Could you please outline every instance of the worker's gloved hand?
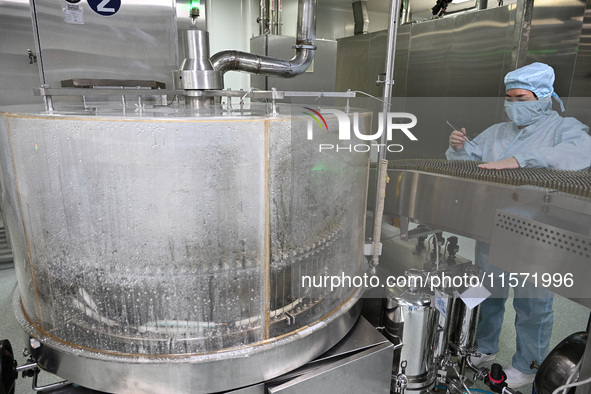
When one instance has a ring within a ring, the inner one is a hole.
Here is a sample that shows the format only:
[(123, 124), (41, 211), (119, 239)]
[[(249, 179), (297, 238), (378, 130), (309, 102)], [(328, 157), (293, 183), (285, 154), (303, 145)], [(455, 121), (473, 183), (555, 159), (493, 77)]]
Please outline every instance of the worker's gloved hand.
[(464, 144), (466, 141), (466, 130), (467, 129), (463, 128), (459, 131), (455, 129), (450, 135), (449, 140), (449, 144), (453, 149), (457, 150), (463, 148)]
[(520, 166), (516, 159), (513, 157), (505, 159), (498, 161), (490, 162), (478, 165), (479, 168), (488, 169), (515, 169), (520, 168)]

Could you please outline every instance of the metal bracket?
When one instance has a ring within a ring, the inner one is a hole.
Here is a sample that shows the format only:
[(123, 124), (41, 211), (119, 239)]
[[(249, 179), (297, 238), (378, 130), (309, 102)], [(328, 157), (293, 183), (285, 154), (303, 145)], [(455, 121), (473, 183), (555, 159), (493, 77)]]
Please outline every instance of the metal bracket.
[(39, 368), (35, 368), (33, 377), (32, 388), (35, 392), (50, 392), (55, 390), (59, 388), (68, 386), (72, 384), (72, 382), (65, 380), (43, 386), (39, 386), (37, 385), (38, 375), (40, 371), (40, 369)]
[(410, 237), (409, 230), (409, 224), (410, 220), (409, 218), (405, 216), (401, 216), (400, 219), (400, 239), (404, 241), (410, 240), (409, 235)]
[(272, 88), (272, 116), (275, 117), (278, 115), (277, 109), (277, 105), (276, 101), (278, 98), (278, 96), (276, 88)]
[(37, 56), (31, 49), (27, 49), (27, 53), (29, 58), (29, 64), (32, 64), (37, 63)]
[(291, 313), (285, 312), (284, 314), (287, 318), (287, 322), (288, 326), (294, 324), (295, 324), (295, 316), (290, 314)]
[(118, 96), (122, 97), (122, 104), (126, 104), (125, 96), (137, 96), (139, 108), (143, 106), (141, 96), (177, 96), (211, 98), (225, 97), (230, 100), (233, 96), (241, 99), (241, 106), (245, 97), (257, 100), (272, 100), (272, 106), (271, 110), (272, 116), (278, 116), (277, 105), (277, 100), (283, 100), (289, 97), (312, 97), (317, 98), (321, 97), (338, 98), (351, 98), (356, 97), (356, 92), (348, 90), (347, 92), (324, 92), (296, 91), (279, 91), (274, 88), (270, 91), (250, 91), (246, 93), (242, 90), (191, 90), (150, 88), (103, 88), (99, 89), (78, 87), (56, 88), (51, 88), (45, 84), (39, 88), (34, 89), (34, 95), (43, 97), (47, 113), (55, 113), (52, 96), (78, 96), (83, 98), (97, 96), (103, 97), (108, 96)]
[(394, 80), (390, 80), (386, 79), (386, 73), (379, 73), (376, 82), (376, 86), (380, 86), (385, 84), (388, 83), (392, 85), (394, 84)]
[[(364, 255), (367, 256), (372, 256), (374, 252), (374, 243), (372, 242), (370, 243), (365, 243), (364, 246)], [(379, 243), (378, 250), (378, 255), (381, 255), (382, 253), (382, 249), (383, 245), (380, 241)]]

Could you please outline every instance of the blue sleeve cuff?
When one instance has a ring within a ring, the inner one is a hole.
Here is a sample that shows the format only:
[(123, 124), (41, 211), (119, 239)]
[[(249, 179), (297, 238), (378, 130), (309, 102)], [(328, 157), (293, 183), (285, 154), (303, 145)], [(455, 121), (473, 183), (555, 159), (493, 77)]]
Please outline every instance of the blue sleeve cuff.
[(463, 148), (456, 150), (450, 146), (449, 146), (446, 152), (446, 158), (449, 160), (471, 160), (471, 158), (469, 154)]
[(538, 155), (534, 153), (518, 153), (513, 156), (517, 161), (521, 169), (522, 168), (548, 168), (546, 161)]

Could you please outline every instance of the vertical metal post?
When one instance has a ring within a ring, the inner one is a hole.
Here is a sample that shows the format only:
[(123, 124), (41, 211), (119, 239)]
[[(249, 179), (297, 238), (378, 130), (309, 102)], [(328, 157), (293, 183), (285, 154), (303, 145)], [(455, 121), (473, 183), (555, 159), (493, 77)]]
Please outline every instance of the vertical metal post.
[(265, 4), (266, 0), (259, 0), (259, 16), (258, 20), (259, 26), (259, 35), (261, 35), (265, 34), (266, 27), (266, 23), (265, 19), (266, 17)]
[(526, 65), (527, 60), (527, 52), (530, 38), (532, 17), (534, 4), (534, 0), (519, 0), (517, 4), (516, 15), (516, 22), (514, 33), (514, 39), (512, 51), (512, 59), (513, 70)]
[(270, 0), (269, 5), (270, 10), (269, 15), (269, 29), (271, 34), (276, 35), (277, 33), (277, 29), (276, 31), (277, 26), (276, 23), (277, 13), (276, 4), (276, 0)]
[(272, 110), (271, 114), (273, 117), (277, 117), (278, 113), (277, 108), (277, 104), (276, 99), (277, 101), (277, 92), (276, 88), (272, 88)]
[(44, 97), (44, 102), (46, 110), (47, 113), (52, 114), (54, 113), (53, 100), (51, 95), (47, 95), (45, 96)]
[(277, 18), (277, 34), (280, 35), (282, 34), (282, 4), (283, 0), (276, 0), (278, 1)]
[(271, 32), (271, 27), (272, 23), (271, 16), (271, 8), (270, 10), (272, 0), (264, 0), (265, 2), (264, 10), (265, 10), (264, 20), (265, 34), (270, 34)]
[(45, 86), (49, 87), (46, 80), (44, 71), (43, 60), (43, 54), (42, 49), (40, 43), (36, 11), (35, 0), (30, 1), (31, 9), (31, 13), (33, 32), (34, 39), (35, 43), (35, 47), (37, 55), (37, 63), (39, 71), (40, 80), (40, 84), (43, 88)]
[(380, 176), (377, 180), (377, 190), (378, 196), (374, 212), (374, 226), (378, 226), (373, 228), (373, 243), (372, 258), (370, 263), (370, 267), (376, 267), (379, 262), (380, 249), (381, 231), (381, 225), (383, 218), (383, 214), (385, 199), (385, 195), (387, 180), (387, 174), (388, 160), (380, 160), (377, 164)]
[(387, 114), (390, 109), (390, 104), (392, 92), (396, 44), (397, 38), (397, 33), (399, 22), (399, 16), (401, 0), (392, 0), (390, 6), (389, 24), (388, 33), (388, 42), (386, 60), (386, 75), (383, 88), (383, 105), (382, 110), (383, 114), (382, 119), (383, 124), (382, 127), (383, 133), (379, 142), (380, 146), (377, 163), (376, 172), (376, 197), (374, 205), (373, 226), (374, 231), (372, 235), (372, 243), (380, 237), (375, 233), (381, 232), (381, 224), (376, 213), (379, 202), (379, 184), (378, 180), (380, 179), (382, 170), (379, 164), (385, 157), (386, 149), (382, 148), (387, 144)]

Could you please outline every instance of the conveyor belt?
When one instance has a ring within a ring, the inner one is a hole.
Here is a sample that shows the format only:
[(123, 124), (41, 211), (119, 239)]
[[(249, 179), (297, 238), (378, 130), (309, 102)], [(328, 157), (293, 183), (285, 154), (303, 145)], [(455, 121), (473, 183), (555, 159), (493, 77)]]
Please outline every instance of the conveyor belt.
[(418, 171), (483, 181), (513, 186), (520, 186), (527, 185), (556, 190), (565, 193), (591, 198), (591, 171), (571, 171), (529, 168), (525, 168), (506, 170), (488, 170), (477, 167), (483, 162), (457, 160), (451, 161), (443, 159), (407, 159), (389, 161), (389, 169)]

